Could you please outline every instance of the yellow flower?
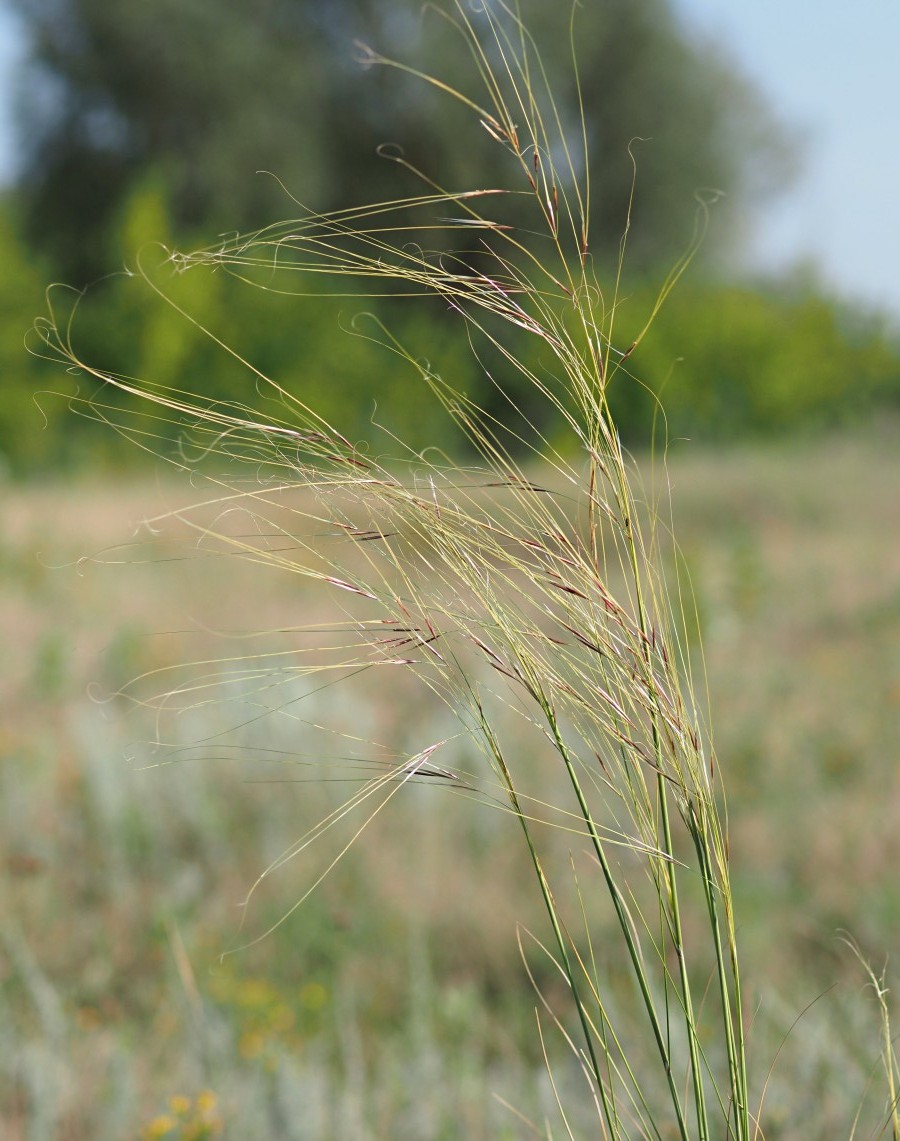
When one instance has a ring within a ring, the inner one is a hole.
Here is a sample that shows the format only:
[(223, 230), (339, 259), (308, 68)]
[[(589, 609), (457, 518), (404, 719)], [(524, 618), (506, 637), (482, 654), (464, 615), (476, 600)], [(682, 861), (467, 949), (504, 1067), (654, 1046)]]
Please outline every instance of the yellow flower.
[(178, 1121), (170, 1114), (163, 1114), (158, 1116), (146, 1126), (143, 1132), (143, 1136), (149, 1141), (163, 1137), (178, 1128)]
[(203, 1116), (211, 1114), (215, 1109), (217, 1102), (216, 1096), (214, 1092), (210, 1090), (204, 1090), (197, 1096), (196, 1103), (197, 1112)]
[(326, 988), (318, 982), (311, 982), (303, 986), (300, 992), (300, 998), (303, 1005), (310, 1011), (316, 1011), (321, 1009), (327, 1001), (328, 996)]

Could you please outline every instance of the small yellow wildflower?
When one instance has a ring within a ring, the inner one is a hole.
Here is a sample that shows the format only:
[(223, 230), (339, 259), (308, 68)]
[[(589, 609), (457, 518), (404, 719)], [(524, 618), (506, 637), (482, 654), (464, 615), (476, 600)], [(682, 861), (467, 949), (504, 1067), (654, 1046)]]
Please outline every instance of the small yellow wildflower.
[(163, 1138), (178, 1127), (178, 1121), (170, 1114), (162, 1114), (153, 1119), (145, 1128), (143, 1132), (143, 1137), (148, 1141), (155, 1141), (155, 1139)]
[(210, 1090), (204, 1090), (199, 1093), (196, 1100), (196, 1108), (198, 1113), (204, 1116), (211, 1114), (216, 1108), (217, 1101), (215, 1093)]
[(310, 1011), (318, 1011), (326, 1004), (328, 996), (327, 989), (321, 984), (314, 981), (303, 986), (300, 992), (300, 998), (303, 1005)]

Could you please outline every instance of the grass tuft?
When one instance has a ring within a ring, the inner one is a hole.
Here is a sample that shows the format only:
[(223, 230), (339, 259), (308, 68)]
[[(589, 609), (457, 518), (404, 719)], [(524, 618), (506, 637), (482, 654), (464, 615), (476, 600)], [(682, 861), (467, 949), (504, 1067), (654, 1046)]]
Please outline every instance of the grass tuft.
[[(537, 1031), (561, 1128), (569, 1136), (572, 1097), (594, 1106), (599, 1132), (608, 1137), (750, 1138), (762, 1135), (748, 1085), (748, 1016), (742, 990), (727, 815), (713, 741), (704, 717), (706, 684), (696, 642), (697, 617), (673, 535), (664, 461), (647, 488), (621, 443), (613, 408), (616, 391), (634, 383), (628, 359), (688, 264), (703, 226), (665, 282), (637, 341), (617, 344), (626, 240), (617, 265), (595, 265), (590, 246), (590, 167), (585, 124), (563, 122), (534, 44), (514, 5), (498, 0), (475, 13), (459, 2), (445, 13), (468, 43), (480, 92), (476, 96), (363, 47), (366, 65), (400, 68), (462, 103), (509, 159), (510, 188), (446, 189), (395, 154), (394, 161), (425, 184), (417, 196), (323, 215), (310, 212), (192, 253), (169, 253), (173, 271), (222, 271), (269, 291), (419, 299), (459, 323), (497, 393), (495, 410), (479, 407), (440, 370), (373, 316), (356, 318), (353, 330), (391, 354), (467, 439), (472, 462), (454, 463), (436, 449), (414, 452), (391, 434), (387, 409), (383, 454), (360, 448), (301, 399), (292, 386), (265, 375), (213, 330), (203, 329), (246, 373), (259, 401), (199, 401), (185, 389), (98, 369), (80, 358), (68, 322), (53, 310), (39, 328), (49, 351), (101, 386), (87, 404), (142, 448), (178, 438), (169, 461), (211, 489), (204, 508), (150, 521), (152, 529), (174, 521), (204, 554), (228, 557), (300, 579), (319, 592), (321, 617), (286, 632), (288, 649), (252, 651), (244, 640), (233, 655), (147, 671), (119, 693), (157, 711), (153, 763), (191, 753), (165, 734), (172, 715), (183, 724), (220, 700), (234, 720), (197, 746), (205, 756), (234, 746), (266, 759), (253, 734), (261, 720), (292, 730), (278, 758), (304, 766), (331, 755), (325, 775), (341, 774), (352, 789), (307, 832), (273, 857), (244, 902), (248, 910), (276, 871), (317, 852), (322, 865), (296, 903), (264, 932), (280, 927), (399, 798), (426, 790), (479, 801), (513, 817), (544, 908), (547, 930), (520, 934), (522, 957), (536, 993)], [(449, 727), (413, 744), (382, 742), (351, 696), (386, 676), (402, 701), (434, 703)], [(891, 1123), (897, 1137), (897, 1070), (881, 988)], [(523, 416), (514, 395), (524, 383), (539, 414)], [(338, 682), (348, 696), (335, 708), (326, 708)], [(105, 396), (111, 389), (141, 402), (133, 406)]]

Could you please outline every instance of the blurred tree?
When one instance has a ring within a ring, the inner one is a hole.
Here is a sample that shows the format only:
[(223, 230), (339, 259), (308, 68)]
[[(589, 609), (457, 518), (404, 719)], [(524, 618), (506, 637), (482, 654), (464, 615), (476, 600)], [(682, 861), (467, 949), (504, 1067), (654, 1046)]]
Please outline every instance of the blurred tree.
[[(19, 119), (27, 157), (22, 178), (30, 237), (52, 253), (63, 275), (78, 284), (104, 270), (119, 256), (111, 242), (123, 204), (151, 168), (162, 175), (175, 228), (210, 231), (264, 225), (291, 210), (279, 182), (254, 172), (271, 171), (297, 199), (320, 210), (411, 192), (394, 166), (375, 157), (378, 143), (397, 141), (413, 165), (452, 187), (511, 183), (511, 161), (485, 134), (459, 131), (467, 113), (408, 75), (360, 66), (353, 45), (355, 39), (475, 90), (467, 50), (449, 22), (413, 0), (213, 0), (6, 0), (19, 13), (29, 37), (31, 62), (23, 80)], [(632, 176), (629, 143), (636, 135), (651, 140), (641, 144), (629, 263), (638, 271), (672, 259), (690, 239), (696, 188), (714, 186), (728, 193), (725, 219), (742, 218), (757, 191), (785, 176), (785, 138), (753, 90), (709, 44), (692, 39), (667, 0), (585, 0), (575, 13), (579, 68), (588, 119), (594, 179), (593, 251), (613, 255), (625, 226)], [(578, 107), (570, 55), (567, 8), (529, 0), (521, 9), (541, 49), (564, 121), (577, 130)]]
[[(5, 334), (0, 340), (0, 484), (8, 473), (48, 471), (72, 457), (72, 435), (60, 427), (70, 423), (66, 400), (78, 386), (71, 376), (61, 376), (59, 368), (25, 351), (25, 342), (37, 347), (28, 327), (44, 305), (44, 292), (50, 268), (21, 241), (18, 212), (6, 194), (0, 196), (0, 324)], [(60, 392), (64, 399), (55, 399), (48, 390)]]

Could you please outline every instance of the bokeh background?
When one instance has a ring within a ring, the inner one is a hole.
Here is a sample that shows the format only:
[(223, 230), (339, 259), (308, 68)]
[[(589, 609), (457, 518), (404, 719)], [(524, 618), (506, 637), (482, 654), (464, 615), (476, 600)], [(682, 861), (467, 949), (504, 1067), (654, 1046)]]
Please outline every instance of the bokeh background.
[[(315, 615), (316, 599), (257, 568), (187, 557), (180, 533), (133, 542), (136, 524), (191, 502), (193, 492), (166, 465), (178, 444), (154, 440), (149, 453), (85, 412), (91, 382), (42, 359), (31, 326), (53, 281), (81, 290), (74, 330), (80, 354), (103, 367), (186, 388), (210, 399), (253, 400), (246, 376), (129, 271), (139, 264), (200, 321), (366, 447), (384, 448), (383, 422), (409, 442), (466, 457), (465, 446), (406, 373), (348, 332), (361, 305), (348, 298), (283, 298), (213, 274), (171, 278), (160, 246), (192, 248), (293, 215), (415, 193), (420, 184), (380, 147), (453, 187), (510, 184), (508, 161), (460, 110), (399, 72), (363, 67), (355, 40), (471, 85), (469, 61), (448, 23), (409, 0), (156, 0), (6, 0), (0, 7), (0, 514), (2, 868), (0, 872), (0, 1132), (9, 1137), (526, 1137), (495, 1093), (538, 1120), (550, 1102), (514, 925), (541, 921), (514, 835), (466, 805), (418, 792), (360, 845), (316, 895), (262, 943), (220, 961), (222, 951), (246, 942), (239, 905), (260, 871), (330, 806), (328, 786), (272, 783), (236, 755), (191, 754), (191, 763), (144, 769), (134, 759), (153, 719), (122, 694), (133, 677), (220, 655), (222, 630), (277, 630)], [(584, 0), (576, 35), (593, 165), (592, 255), (602, 277), (615, 264), (632, 194), (631, 139), (638, 169), (625, 264), (622, 348), (642, 325), (661, 281), (692, 240), (700, 198), (714, 201), (703, 246), (631, 362), (642, 383), (617, 396), (622, 434), (642, 465), (662, 395), (680, 540), (696, 587), (719, 756), (729, 790), (735, 864), (761, 1055), (767, 1065), (802, 1008), (827, 992), (789, 1037), (771, 1084), (767, 1136), (844, 1136), (878, 1051), (878, 1023), (867, 1020), (863, 980), (835, 936), (846, 928), (876, 960), (896, 950), (898, 933), (900, 628), (900, 360), (896, 128), (900, 83), (893, 55), (900, 17), (889, 4), (729, 4), (722, 0)], [(440, 310), (367, 298), (366, 304), (407, 342), (439, 356), (457, 384), (496, 413), (494, 392)], [(346, 715), (413, 753), (430, 713), (402, 694), (370, 692)], [(575, 114), (566, 22), (553, 5), (524, 5), (567, 117)], [(312, 873), (299, 861), (283, 871), (248, 921), (259, 935), (301, 894)], [(204, 740), (220, 730), (198, 707), (182, 739)], [(518, 398), (551, 440), (559, 428), (523, 391)]]

